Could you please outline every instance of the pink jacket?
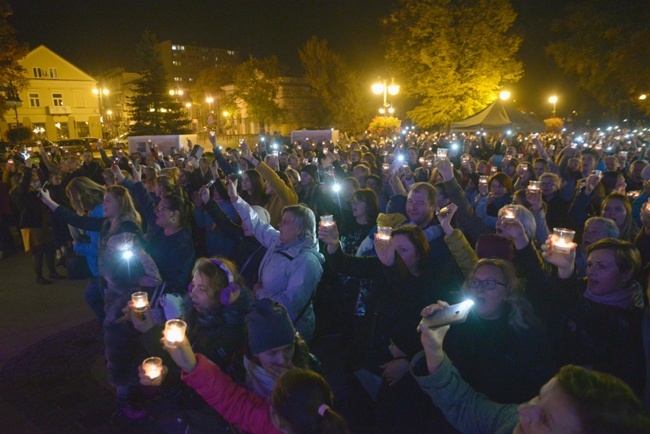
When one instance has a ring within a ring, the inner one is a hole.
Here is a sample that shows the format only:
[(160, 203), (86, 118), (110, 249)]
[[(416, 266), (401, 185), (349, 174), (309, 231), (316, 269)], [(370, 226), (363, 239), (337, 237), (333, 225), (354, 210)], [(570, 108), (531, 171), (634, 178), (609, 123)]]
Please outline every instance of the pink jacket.
[(199, 393), (203, 399), (229, 422), (236, 425), (241, 430), (252, 433), (263, 433), (280, 434), (281, 432), (274, 427), (270, 416), (270, 405), (268, 401), (259, 397), (252, 392), (237, 384), (215, 364), (203, 355), (197, 353), (197, 364), (193, 371), (188, 374), (183, 372), (182, 377), (183, 381)]

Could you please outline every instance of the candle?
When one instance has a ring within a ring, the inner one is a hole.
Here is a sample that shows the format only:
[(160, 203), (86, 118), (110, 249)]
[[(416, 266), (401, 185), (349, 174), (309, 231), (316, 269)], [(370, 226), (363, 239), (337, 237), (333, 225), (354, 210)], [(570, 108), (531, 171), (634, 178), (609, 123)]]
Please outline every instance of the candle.
[(524, 156), (523, 154), (518, 154), (518, 159), (521, 160), (525, 157)]
[(152, 380), (159, 378), (162, 372), (162, 359), (158, 357), (151, 357), (144, 360), (142, 364), (142, 367), (148, 377)]
[(185, 322), (181, 320), (177, 319), (169, 320), (165, 323), (164, 335), (166, 342), (170, 345), (174, 345), (178, 342), (181, 342), (184, 338), (186, 327), (187, 326)]
[(378, 229), (376, 236), (377, 239), (384, 242), (388, 242), (391, 238), (391, 236), (392, 228), (390, 227), (379, 226)]
[(536, 192), (540, 190), (540, 181), (536, 181), (530, 180), (527, 187), (527, 190), (532, 192)]
[(323, 226), (327, 227), (335, 225), (334, 224), (333, 215), (324, 215), (320, 217), (320, 225)]
[(140, 291), (141, 292), (136, 292), (132, 294), (132, 299), (134, 307), (135, 312), (142, 312), (145, 310), (148, 303), (148, 295), (146, 292)]
[(559, 252), (568, 253), (571, 249), (572, 242), (575, 235), (575, 231), (569, 229), (561, 228), (554, 228), (552, 237), (553, 249)]
[(488, 176), (484, 175), (481, 175), (479, 178), (479, 184), (483, 184), (487, 185), (488, 183)]
[(512, 206), (506, 206), (502, 208), (504, 212), (503, 211), (502, 217), (505, 219), (512, 220), (516, 219), (516, 209)]
[(418, 161), (420, 165), (424, 165), (426, 160), (425, 159), (424, 157), (420, 157)]
[(490, 173), (493, 174), (497, 173), (498, 169), (497, 166), (492, 166), (490, 170)]
[(437, 151), (437, 156), (439, 159), (443, 159), (447, 158), (448, 150), (449, 149), (443, 148), (438, 148)]
[(388, 171), (390, 169), (390, 165), (386, 163), (385, 162), (382, 166), (382, 170), (384, 171)]

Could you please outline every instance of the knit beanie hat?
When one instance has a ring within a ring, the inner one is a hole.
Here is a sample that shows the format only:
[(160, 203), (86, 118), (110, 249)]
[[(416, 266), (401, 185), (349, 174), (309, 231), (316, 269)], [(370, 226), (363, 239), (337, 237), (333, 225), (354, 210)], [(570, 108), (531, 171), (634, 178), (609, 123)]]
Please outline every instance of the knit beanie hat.
[(250, 313), (246, 315), (245, 320), (248, 328), (249, 346), (252, 353), (257, 354), (279, 347), (294, 343), (296, 331), (285, 307), (267, 298), (258, 301), (254, 304)]
[(314, 165), (308, 164), (309, 165), (304, 165), (301, 169), (301, 173), (303, 172), (308, 174), (313, 180), (318, 181), (318, 167)]

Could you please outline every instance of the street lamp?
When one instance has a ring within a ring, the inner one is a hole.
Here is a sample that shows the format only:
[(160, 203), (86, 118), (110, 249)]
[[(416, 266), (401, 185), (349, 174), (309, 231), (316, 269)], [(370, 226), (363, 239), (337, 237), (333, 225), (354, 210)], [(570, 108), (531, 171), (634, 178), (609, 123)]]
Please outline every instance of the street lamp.
[(105, 88), (94, 88), (92, 91), (93, 94), (97, 95), (98, 99), (98, 105), (100, 117), (100, 124), (101, 128), (102, 138), (106, 138), (104, 136), (104, 131), (103, 108), (103, 96), (108, 96), (109, 94), (109, 90)]
[(385, 114), (387, 111), (389, 114), (393, 114), (395, 110), (387, 101), (387, 95), (398, 95), (400, 88), (400, 86), (394, 83), (394, 77), (391, 82), (391, 85), (387, 85), (387, 81), (385, 79), (382, 81), (376, 83), (371, 86), (372, 92), (378, 95), (383, 94), (383, 107), (379, 109), (380, 114)]
[(639, 100), (646, 100), (647, 96), (646, 94), (642, 94), (639, 96)]
[(554, 95), (550, 97), (549, 97), (548, 101), (553, 104), (552, 116), (555, 117), (556, 113), (556, 104), (558, 100), (558, 97)]
[(511, 95), (511, 92), (506, 90), (500, 92), (499, 96), (501, 100), (505, 101), (509, 99)]
[(185, 92), (181, 89), (170, 89), (169, 92), (170, 95), (173, 96), (182, 96), (184, 93)]
[(205, 101), (206, 101), (207, 104), (208, 102), (209, 108), (210, 113), (212, 113), (212, 103), (214, 102), (214, 98), (212, 97), (207, 97)]

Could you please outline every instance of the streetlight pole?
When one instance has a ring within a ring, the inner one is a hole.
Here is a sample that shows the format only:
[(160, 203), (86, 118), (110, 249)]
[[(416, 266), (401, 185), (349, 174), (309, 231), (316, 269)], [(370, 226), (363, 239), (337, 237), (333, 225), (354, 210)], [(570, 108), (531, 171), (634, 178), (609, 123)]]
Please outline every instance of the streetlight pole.
[(92, 91), (93, 94), (97, 95), (98, 99), (98, 105), (100, 117), (100, 122), (101, 134), (103, 140), (104, 138), (104, 132), (103, 109), (103, 95), (107, 95), (109, 94), (109, 90), (105, 88), (99, 89), (101, 88), (94, 88)]
[(558, 97), (554, 95), (550, 97), (548, 101), (553, 104), (552, 116), (555, 117), (556, 115), (556, 104), (558, 100)]
[(383, 107), (379, 109), (380, 114), (384, 115), (387, 111), (389, 114), (393, 114), (395, 110), (387, 100), (387, 95), (398, 95), (400, 88), (400, 86), (394, 83), (394, 77), (391, 82), (391, 85), (387, 85), (387, 81), (385, 79), (376, 83), (371, 86), (372, 92), (378, 95), (383, 94)]

